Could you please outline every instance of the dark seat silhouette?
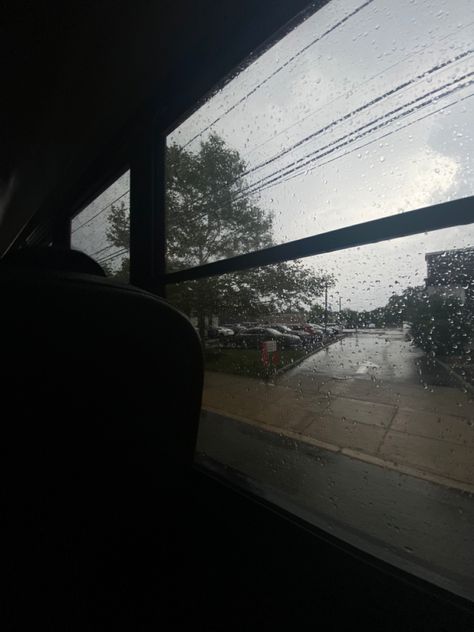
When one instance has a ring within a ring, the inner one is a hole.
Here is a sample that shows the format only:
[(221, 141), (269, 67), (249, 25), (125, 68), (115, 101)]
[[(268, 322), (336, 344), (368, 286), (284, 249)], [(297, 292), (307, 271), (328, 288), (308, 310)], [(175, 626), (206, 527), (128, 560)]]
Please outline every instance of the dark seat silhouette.
[(2, 597), (7, 618), (14, 627), (28, 609), (63, 629), (86, 624), (85, 618), (112, 611), (118, 616), (151, 589), (165, 595), (172, 552), (176, 550), (179, 524), (194, 454), (202, 389), (202, 357), (198, 337), (187, 319), (163, 300), (141, 290), (106, 279), (97, 263), (80, 253), (41, 249), (20, 251), (0, 262), (0, 330), (2, 334), (0, 377), (2, 385), (1, 462), (1, 500), (4, 519), (3, 564), (9, 587)]

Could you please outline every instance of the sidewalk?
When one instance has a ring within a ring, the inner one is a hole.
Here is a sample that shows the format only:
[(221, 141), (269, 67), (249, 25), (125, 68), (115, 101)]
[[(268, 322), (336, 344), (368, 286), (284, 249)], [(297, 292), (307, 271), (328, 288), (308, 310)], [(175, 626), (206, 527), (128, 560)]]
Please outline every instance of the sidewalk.
[(368, 380), (343, 380), (321, 376), (303, 376), (298, 382), (297, 387), (283, 376), (273, 384), (256, 379), (220, 373), (206, 372), (203, 407), (209, 410), (298, 439), (351, 457), (469, 492), (474, 492), (474, 404), (461, 389), (446, 387), (434, 387), (428, 390), (417, 384), (376, 384)]

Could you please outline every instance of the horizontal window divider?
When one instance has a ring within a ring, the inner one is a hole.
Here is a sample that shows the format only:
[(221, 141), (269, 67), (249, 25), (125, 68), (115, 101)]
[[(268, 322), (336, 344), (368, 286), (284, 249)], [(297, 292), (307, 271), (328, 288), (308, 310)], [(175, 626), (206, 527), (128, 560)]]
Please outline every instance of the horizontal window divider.
[(463, 198), (358, 224), (296, 240), (261, 250), (166, 274), (159, 280), (165, 284), (170, 284), (224, 274), (332, 252), (393, 239), (446, 228), (474, 223), (474, 196)]

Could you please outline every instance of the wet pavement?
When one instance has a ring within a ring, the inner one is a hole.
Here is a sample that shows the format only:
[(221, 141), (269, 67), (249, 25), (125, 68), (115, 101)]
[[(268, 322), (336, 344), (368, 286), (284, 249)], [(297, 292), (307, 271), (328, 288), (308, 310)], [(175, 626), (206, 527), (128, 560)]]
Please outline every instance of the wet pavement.
[(439, 483), (474, 492), (474, 402), (471, 395), (457, 386), (437, 386), (426, 383), (418, 371), (422, 352), (410, 344), (402, 330), (388, 330), (350, 335), (315, 353), (273, 382), (220, 373), (206, 372), (203, 404), (206, 409), (265, 426), (323, 448)]
[(355, 333), (351, 334), (311, 356), (284, 376), (282, 383), (290, 382), (299, 376), (327, 375), (333, 378), (346, 379), (378, 380), (395, 383), (400, 382), (420, 384), (420, 377), (416, 363), (424, 354), (407, 340), (406, 331), (394, 329), (395, 330), (373, 330), (369, 333)]

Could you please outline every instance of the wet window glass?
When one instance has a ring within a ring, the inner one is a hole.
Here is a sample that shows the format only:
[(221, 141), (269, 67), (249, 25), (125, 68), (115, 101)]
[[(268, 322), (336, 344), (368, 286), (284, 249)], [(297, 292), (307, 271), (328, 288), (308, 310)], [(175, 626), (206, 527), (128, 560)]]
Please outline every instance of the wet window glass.
[(470, 599), (474, 598), (472, 523), (474, 519), (474, 224), (397, 239), (295, 261), (168, 286), (168, 299), (187, 314), (202, 337), (206, 368), (203, 407), (196, 458), (210, 468), (370, 553)]
[(130, 175), (128, 170), (73, 218), (71, 225), (71, 247), (89, 255), (99, 263), (108, 275), (122, 281), (128, 282), (129, 276), (130, 192)]
[(473, 195), (472, 157), (474, 146), (472, 129), (474, 85), (474, 12), (471, 0), (390, 1), (334, 0), (301, 23), (214, 94), (167, 137), (167, 166), (168, 270), (186, 268), (349, 225)]

